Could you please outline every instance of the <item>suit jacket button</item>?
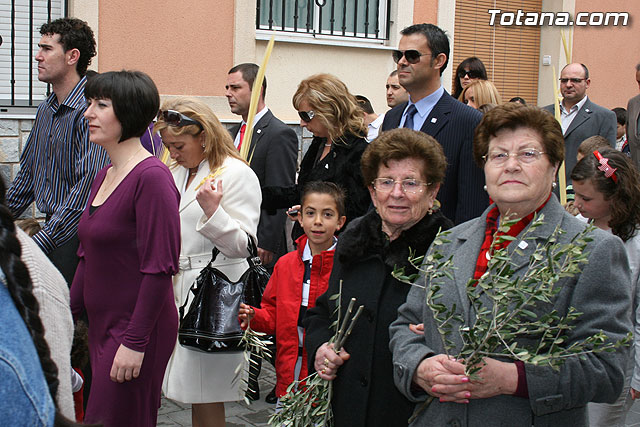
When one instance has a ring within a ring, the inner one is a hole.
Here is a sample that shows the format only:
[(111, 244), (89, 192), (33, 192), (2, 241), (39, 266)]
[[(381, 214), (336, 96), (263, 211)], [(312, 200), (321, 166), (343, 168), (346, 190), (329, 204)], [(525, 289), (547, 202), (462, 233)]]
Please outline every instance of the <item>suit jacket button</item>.
[(360, 385), (363, 387), (367, 387), (368, 385), (368, 381), (366, 377), (361, 377), (360, 381)]

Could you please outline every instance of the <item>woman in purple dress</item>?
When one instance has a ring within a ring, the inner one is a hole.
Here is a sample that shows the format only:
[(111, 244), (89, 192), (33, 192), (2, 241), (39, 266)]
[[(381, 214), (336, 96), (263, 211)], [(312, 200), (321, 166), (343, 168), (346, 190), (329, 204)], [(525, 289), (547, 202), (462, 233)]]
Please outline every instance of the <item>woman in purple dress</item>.
[(159, 94), (153, 82), (145, 73), (122, 71), (100, 74), (88, 82), (84, 91), (89, 103), (85, 116), (88, 121), (91, 141), (105, 148), (113, 163), (98, 173), (93, 183), (87, 206), (78, 225), (80, 262), (71, 289), (72, 310), (76, 319), (85, 309), (89, 320), (89, 347), (93, 379), (84, 422), (101, 423), (105, 426), (156, 426), (163, 374), (176, 340), (178, 323), (171, 278), (178, 270), (180, 235), (178, 207), (179, 196), (168, 168), (141, 146), (140, 137), (159, 109)]

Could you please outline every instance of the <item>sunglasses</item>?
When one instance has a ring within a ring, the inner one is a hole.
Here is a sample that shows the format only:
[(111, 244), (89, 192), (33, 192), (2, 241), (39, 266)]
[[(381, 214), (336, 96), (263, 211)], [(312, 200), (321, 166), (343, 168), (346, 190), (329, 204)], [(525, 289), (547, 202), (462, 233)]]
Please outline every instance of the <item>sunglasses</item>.
[(392, 56), (395, 63), (397, 63), (404, 57), (408, 63), (412, 64), (416, 64), (420, 61), (420, 57), (423, 56), (430, 55), (427, 53), (423, 54), (416, 50), (410, 49), (412, 50), (399, 51), (401, 50), (395, 50), (392, 52)]
[(559, 81), (563, 84), (565, 84), (569, 82), (570, 81), (574, 84), (578, 84), (582, 82), (587, 79), (579, 78), (560, 78)]
[(299, 111), (298, 114), (302, 121), (309, 123), (315, 116), (315, 114), (313, 110), (309, 110), (311, 111)]
[(470, 79), (478, 79), (482, 78), (481, 73), (477, 71), (473, 70), (460, 70), (458, 74), (458, 78), (461, 79), (466, 78), (464, 77), (468, 75)]
[(201, 130), (205, 130), (200, 122), (174, 110), (159, 110), (158, 118), (162, 118), (164, 122), (170, 126), (177, 127), (182, 127), (190, 125), (197, 125)]

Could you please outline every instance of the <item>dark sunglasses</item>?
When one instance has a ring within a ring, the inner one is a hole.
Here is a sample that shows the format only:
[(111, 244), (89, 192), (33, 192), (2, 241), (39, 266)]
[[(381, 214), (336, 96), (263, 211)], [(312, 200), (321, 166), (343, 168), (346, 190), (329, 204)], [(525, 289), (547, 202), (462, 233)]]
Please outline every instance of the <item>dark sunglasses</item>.
[(409, 64), (415, 64), (419, 62), (421, 56), (430, 55), (428, 54), (423, 54), (416, 50), (410, 49), (412, 50), (399, 51), (401, 50), (395, 50), (392, 52), (392, 56), (395, 63), (397, 63), (402, 59), (403, 55)]
[(302, 121), (309, 123), (315, 116), (315, 114), (313, 110), (309, 110), (311, 111), (298, 111), (298, 114)]
[(158, 118), (162, 118), (164, 122), (170, 126), (177, 127), (182, 127), (190, 125), (197, 125), (202, 130), (204, 130), (203, 126), (200, 122), (174, 110), (159, 110)]
[(565, 84), (569, 82), (570, 81), (574, 84), (578, 84), (582, 82), (587, 79), (579, 78), (560, 78), (559, 81), (563, 84)]
[(465, 71), (467, 70), (462, 70), (458, 72), (458, 78), (462, 79), (466, 76), (468, 75), (470, 79), (478, 79), (482, 78), (481, 73), (477, 71), (473, 70)]

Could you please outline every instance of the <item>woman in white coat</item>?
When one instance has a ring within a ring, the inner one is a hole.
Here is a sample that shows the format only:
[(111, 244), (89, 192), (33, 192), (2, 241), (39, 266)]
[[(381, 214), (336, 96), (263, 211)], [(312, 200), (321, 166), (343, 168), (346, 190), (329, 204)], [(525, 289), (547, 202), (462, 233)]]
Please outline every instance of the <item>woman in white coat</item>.
[[(235, 149), (230, 135), (207, 105), (190, 98), (178, 98), (164, 102), (155, 129), (159, 132), (172, 160), (170, 166), (181, 197), (180, 205), (181, 237), (180, 269), (173, 281), (176, 306), (180, 306), (185, 302), (190, 287), (202, 269), (209, 263), (214, 245), (221, 251), (213, 265), (233, 280), (237, 280), (248, 267), (248, 236), (255, 239), (260, 214), (261, 194), (258, 178)], [(240, 381), (234, 380), (236, 368), (243, 363), (242, 352), (204, 353), (186, 348), (177, 343), (166, 370), (163, 386), (165, 396), (176, 401), (192, 404), (192, 426), (225, 426), (224, 402), (241, 400)]]

